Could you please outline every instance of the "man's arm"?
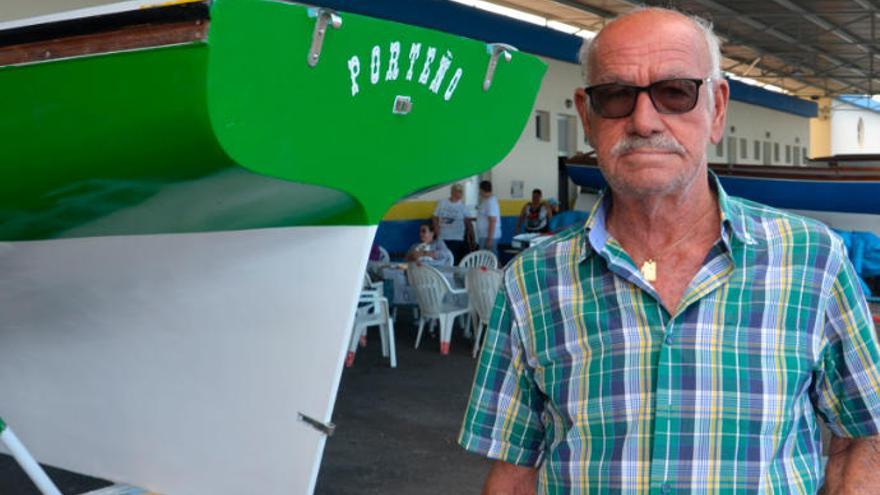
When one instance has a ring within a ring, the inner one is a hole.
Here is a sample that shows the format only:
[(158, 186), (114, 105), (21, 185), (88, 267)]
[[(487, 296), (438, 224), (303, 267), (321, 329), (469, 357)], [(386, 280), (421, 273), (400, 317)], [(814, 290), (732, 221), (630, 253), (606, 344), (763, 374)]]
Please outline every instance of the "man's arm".
[(493, 216), (488, 217), (488, 222), (487, 237), (486, 241), (487, 245), (486, 247), (491, 248), (494, 244), (495, 240), (494, 235), (496, 222), (498, 221), (498, 217)]
[[(514, 234), (518, 234), (523, 223), (524, 223), (527, 213), (528, 204), (525, 204), (522, 209), (519, 216), (518, 216), (514, 231)], [(490, 219), (492, 218), (494, 217), (490, 217)]]
[(502, 461), (496, 461), (493, 465), (488, 475), (482, 490), (482, 495), (534, 495), (536, 492), (537, 470), (535, 468), (520, 466)]
[(465, 240), (467, 244), (470, 248), (474, 247), (476, 243), (474, 231), (474, 218), (465, 216)]
[(823, 495), (874, 495), (880, 492), (880, 436), (858, 438), (848, 438), (832, 437), (826, 469), (826, 478), (823, 490)]
[(439, 218), (436, 214), (432, 216), (432, 221), (434, 232), (435, 238), (439, 239), (440, 237), (440, 225)]

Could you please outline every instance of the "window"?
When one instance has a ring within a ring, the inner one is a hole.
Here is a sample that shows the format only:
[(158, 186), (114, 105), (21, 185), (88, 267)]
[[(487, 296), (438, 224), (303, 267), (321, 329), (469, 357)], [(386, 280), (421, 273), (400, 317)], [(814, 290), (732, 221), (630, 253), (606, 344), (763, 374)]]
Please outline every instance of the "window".
[(774, 142), (776, 143), (773, 143), (773, 156), (774, 156), (773, 160), (778, 163), (780, 160), (780, 145), (778, 142)]
[(557, 119), (558, 131), (558, 154), (561, 156), (571, 156), (577, 152), (577, 122), (576, 117), (568, 115), (558, 115)]
[(792, 160), (791, 151), (791, 145), (786, 145), (785, 148), (785, 163), (790, 164)]
[(538, 110), (535, 116), (536, 136), (539, 140), (546, 141), (550, 141), (550, 117), (549, 112)]
[(724, 146), (723, 144), (724, 142), (722, 138), (716, 145), (716, 156), (721, 158), (724, 154)]
[(761, 145), (760, 141), (756, 140), (754, 142), (754, 154), (753, 158), (757, 160), (760, 160), (761, 156)]

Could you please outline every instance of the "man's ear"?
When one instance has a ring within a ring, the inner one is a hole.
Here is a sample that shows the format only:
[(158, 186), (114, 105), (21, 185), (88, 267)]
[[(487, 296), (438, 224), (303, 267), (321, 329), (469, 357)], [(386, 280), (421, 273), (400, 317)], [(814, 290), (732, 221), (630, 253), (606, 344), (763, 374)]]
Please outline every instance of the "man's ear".
[(575, 91), (575, 105), (583, 126), (584, 134), (589, 140), (590, 130), (590, 123), (588, 118), (589, 112), (589, 101), (584, 89), (579, 86)]
[(725, 131), (726, 113), (729, 101), (729, 86), (727, 81), (723, 78), (713, 84), (714, 98), (714, 111), (711, 126), (710, 140), (713, 144), (717, 144), (722, 138)]

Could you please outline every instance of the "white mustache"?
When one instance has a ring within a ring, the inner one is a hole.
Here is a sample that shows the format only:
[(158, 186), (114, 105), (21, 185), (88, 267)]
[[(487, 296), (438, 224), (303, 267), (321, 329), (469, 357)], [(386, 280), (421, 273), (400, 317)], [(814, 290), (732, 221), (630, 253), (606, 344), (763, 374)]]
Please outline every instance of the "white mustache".
[(623, 138), (614, 145), (610, 152), (614, 156), (645, 148), (659, 150), (671, 151), (680, 154), (687, 153), (683, 146), (672, 137), (664, 134), (654, 134), (647, 138), (636, 136), (627, 136)]

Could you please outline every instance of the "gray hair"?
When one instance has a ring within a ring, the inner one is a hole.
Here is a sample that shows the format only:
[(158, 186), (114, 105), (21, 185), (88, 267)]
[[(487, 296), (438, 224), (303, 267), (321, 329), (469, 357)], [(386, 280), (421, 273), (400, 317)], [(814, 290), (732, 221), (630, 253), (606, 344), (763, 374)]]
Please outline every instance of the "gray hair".
[[(721, 53), (720, 46), (720, 40), (714, 32), (712, 22), (699, 16), (685, 14), (673, 9), (657, 7), (639, 7), (614, 19), (611, 23), (623, 18), (642, 12), (657, 12), (677, 14), (690, 21), (704, 37), (710, 59), (710, 75), (711, 81), (707, 89), (710, 109), (714, 109), (714, 85), (723, 78), (720, 66)], [(593, 38), (584, 40), (578, 54), (579, 61), (584, 81), (589, 85), (589, 63), (599, 36)]]

